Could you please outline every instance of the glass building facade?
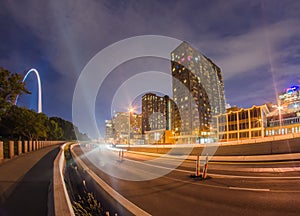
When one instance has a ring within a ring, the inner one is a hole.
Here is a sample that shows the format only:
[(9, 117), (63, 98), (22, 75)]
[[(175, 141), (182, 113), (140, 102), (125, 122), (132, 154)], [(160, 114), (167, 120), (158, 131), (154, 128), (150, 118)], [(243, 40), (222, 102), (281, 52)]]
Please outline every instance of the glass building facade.
[(210, 142), (209, 138), (216, 136), (213, 132), (214, 125), (213, 116), (223, 113), (225, 113), (225, 104), (224, 85), (220, 68), (216, 65), (208, 58), (202, 54), (186, 42), (182, 42), (171, 54), (171, 60), (173, 92), (173, 99), (179, 110), (174, 117), (174, 129), (179, 139), (181, 138), (182, 142), (191, 142), (195, 143), (202, 142)]

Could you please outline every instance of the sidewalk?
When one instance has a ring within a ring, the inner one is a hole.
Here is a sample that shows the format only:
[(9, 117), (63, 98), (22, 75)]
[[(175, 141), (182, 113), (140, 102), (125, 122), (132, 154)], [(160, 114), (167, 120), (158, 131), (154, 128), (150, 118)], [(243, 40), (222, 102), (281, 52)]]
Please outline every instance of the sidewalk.
[[(0, 205), (1, 203), (0, 211), (0, 215), (17, 215), (17, 212), (20, 211), (27, 214), (26, 209), (34, 208), (32, 210), (40, 208), (39, 203), (46, 203), (42, 205), (47, 205), (48, 187), (53, 175), (53, 162), (59, 150), (57, 145), (40, 149), (40, 150), (24, 154), (0, 164)], [(35, 195), (41, 195), (41, 193), (45, 193), (45, 184), (46, 186), (46, 196), (38, 197)]]

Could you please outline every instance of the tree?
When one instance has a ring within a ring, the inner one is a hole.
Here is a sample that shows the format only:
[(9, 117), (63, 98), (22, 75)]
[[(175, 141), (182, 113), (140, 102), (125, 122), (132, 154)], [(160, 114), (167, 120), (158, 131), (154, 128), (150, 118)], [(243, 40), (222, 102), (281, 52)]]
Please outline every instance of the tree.
[(63, 137), (64, 133), (63, 129), (60, 127), (59, 127), (58, 123), (54, 120), (50, 118), (48, 122), (49, 131), (48, 134), (47, 138), (51, 140), (59, 140)]
[[(63, 132), (63, 137), (62, 135), (61, 140), (77, 140), (75, 139), (84, 140), (89, 140), (89, 137), (85, 134), (80, 133), (77, 127), (73, 125), (74, 124), (70, 122), (59, 117), (50, 117), (50, 121), (53, 120), (57, 123), (60, 128), (62, 128)], [(76, 137), (76, 135), (77, 133), (78, 137)]]
[(47, 135), (49, 131), (48, 123), (49, 119), (48, 118), (45, 114), (41, 113), (35, 113), (35, 119), (34, 117), (35, 123), (31, 126), (33, 126), (33, 129), (36, 141), (37, 140), (41, 139), (39, 138), (46, 139), (47, 137)]
[(4, 68), (0, 67), (0, 117), (9, 107), (15, 103), (17, 96), (23, 94), (23, 93), (30, 94), (30, 93), (26, 88), (21, 75), (16, 73), (12, 73)]
[(74, 125), (70, 122), (59, 117), (50, 117), (50, 120), (55, 120), (53, 121), (57, 122), (58, 126), (62, 128), (63, 132), (62, 140), (76, 140), (76, 135), (74, 129)]
[(21, 139), (37, 140), (41, 138), (47, 138), (48, 130), (49, 132), (49, 127), (47, 127), (48, 118), (45, 114), (37, 113), (33, 110), (29, 110), (23, 107), (11, 106), (7, 111), (2, 117), (0, 124), (0, 135), (4, 137), (8, 137), (12, 138)]

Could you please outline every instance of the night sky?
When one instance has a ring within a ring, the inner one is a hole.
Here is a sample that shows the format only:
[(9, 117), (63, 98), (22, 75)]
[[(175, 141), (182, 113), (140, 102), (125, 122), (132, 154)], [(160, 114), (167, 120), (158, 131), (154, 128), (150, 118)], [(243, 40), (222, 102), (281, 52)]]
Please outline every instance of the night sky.
[[(300, 84), (300, 1), (296, 0), (221, 0), (217, 1), (207, 0), (179, 1), (174, 0), (156, 1), (121, 1), (101, 0), (97, 1), (63, 0), (56, 0), (46, 1), (36, 0), (16, 1), (12, 0), (6, 1), (1, 0), (0, 5), (0, 66), (13, 72), (22, 73), (33, 67), (39, 71), (41, 77), (43, 89), (43, 112), (50, 116), (59, 116), (68, 120), (72, 121), (72, 98), (76, 82), (80, 73), (92, 57), (104, 48), (120, 40), (139, 35), (162, 35), (176, 38), (190, 43), (202, 53), (214, 61), (222, 70), (225, 87), (226, 102), (230, 104), (248, 108), (254, 104), (258, 105), (268, 102), (276, 102), (276, 92), (280, 92), (291, 85)], [(102, 129), (105, 119), (111, 118), (111, 100), (117, 88), (125, 81), (133, 75), (146, 70), (158, 70), (169, 73), (170, 62), (152, 58), (144, 58), (131, 61), (119, 66), (107, 78), (101, 94), (98, 95), (95, 109), (97, 121)], [(34, 77), (29, 77), (26, 84), (33, 95), (20, 97), (19, 104), (36, 110), (36, 85)]]

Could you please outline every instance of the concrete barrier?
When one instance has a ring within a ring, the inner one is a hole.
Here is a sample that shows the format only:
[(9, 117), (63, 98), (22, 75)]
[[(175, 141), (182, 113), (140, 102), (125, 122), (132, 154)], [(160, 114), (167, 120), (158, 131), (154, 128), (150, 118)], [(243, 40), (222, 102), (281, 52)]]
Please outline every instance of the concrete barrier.
[(9, 157), (10, 159), (14, 157), (14, 141), (9, 141)]
[(104, 181), (87, 166), (73, 150), (74, 145), (72, 145), (70, 149), (73, 156), (77, 163), (91, 178), (113, 199), (114, 199), (118, 206), (119, 205), (120, 205), (129, 212), (134, 215), (145, 216), (150, 216), (151, 214), (138, 207), (138, 206), (131, 202), (115, 190)]
[(66, 144), (62, 145), (59, 153), (54, 162), (53, 171), (53, 186), (54, 192), (53, 190), (54, 196), (54, 207), (55, 215), (58, 216), (70, 215), (73, 216), (75, 215), (70, 200), (65, 184), (63, 172), (65, 159), (64, 154), (64, 148)]
[[(230, 145), (226, 144), (224, 146), (221, 142), (214, 155), (219, 156), (245, 156), (258, 155), (279, 154), (300, 153), (300, 138), (293, 138), (291, 139), (279, 140), (256, 143), (247, 143)], [(128, 147), (123, 147), (130, 151), (136, 151), (143, 152), (164, 154), (181, 155), (188, 151), (192, 155), (201, 155), (205, 145), (201, 144), (192, 145), (192, 143), (190, 147), (178, 144), (180, 145), (157, 145), (134, 147), (136, 146)], [(215, 149), (216, 147), (211, 146), (214, 144), (207, 144), (207, 152), (215, 152), (208, 149), (212, 148)]]
[(18, 140), (20, 141), (17, 141), (17, 147), (18, 155), (21, 155), (22, 153), (22, 141)]

